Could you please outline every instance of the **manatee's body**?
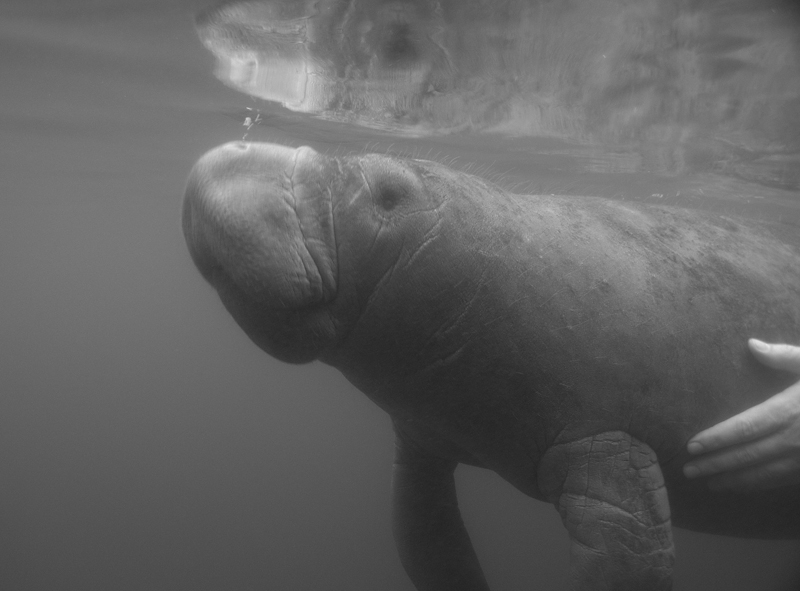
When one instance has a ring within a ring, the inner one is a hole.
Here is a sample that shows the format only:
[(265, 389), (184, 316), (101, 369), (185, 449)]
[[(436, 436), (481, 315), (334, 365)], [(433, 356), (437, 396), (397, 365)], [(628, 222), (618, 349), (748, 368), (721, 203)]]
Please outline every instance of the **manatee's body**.
[(792, 377), (760, 366), (747, 352), (747, 337), (792, 342), (800, 336), (800, 238), (720, 216), (590, 198), (511, 195), (474, 177), (432, 163), (370, 155), (333, 160), (306, 148), (292, 150), (272, 144), (223, 145), (202, 158), (191, 175), (184, 208), (184, 230), (194, 261), (240, 325), (261, 348), (280, 359), (297, 363), (318, 359), (332, 365), (392, 416), (399, 441), (394, 482), (395, 535), (405, 568), (420, 589), (486, 589), (456, 507), (452, 473), (458, 461), (492, 469), (527, 495), (555, 503), (571, 535), (573, 584), (581, 588), (668, 588), (672, 559), (669, 511), (674, 525), (699, 531), (764, 538), (800, 537), (800, 486), (750, 494), (716, 493), (682, 475), (686, 443), (691, 435), (772, 395), (790, 382)]

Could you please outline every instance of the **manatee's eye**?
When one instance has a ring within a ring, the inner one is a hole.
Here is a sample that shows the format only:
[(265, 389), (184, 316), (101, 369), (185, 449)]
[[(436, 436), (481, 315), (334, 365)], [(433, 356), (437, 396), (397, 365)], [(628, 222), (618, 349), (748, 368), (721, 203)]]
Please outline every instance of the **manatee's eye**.
[(415, 204), (419, 205), (420, 199), (424, 200), (424, 188), (412, 164), (401, 160), (374, 155), (365, 157), (361, 164), (363, 177), (377, 214), (393, 216), (410, 213), (416, 209)]
[(378, 183), (376, 194), (376, 202), (384, 211), (390, 211), (403, 201), (408, 198), (408, 192), (401, 182), (393, 179), (388, 179)]

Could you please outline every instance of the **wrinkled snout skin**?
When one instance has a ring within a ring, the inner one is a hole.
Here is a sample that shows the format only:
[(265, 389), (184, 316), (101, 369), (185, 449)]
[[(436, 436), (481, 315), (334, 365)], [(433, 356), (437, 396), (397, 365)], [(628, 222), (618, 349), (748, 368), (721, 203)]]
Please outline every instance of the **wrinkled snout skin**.
[(297, 308), (329, 301), (335, 292), (335, 246), (333, 238), (330, 196), (318, 183), (326, 171), (314, 170), (314, 178), (309, 185), (308, 167), (313, 167), (314, 154), (309, 150), (295, 150), (281, 146), (238, 142), (222, 146), (206, 154), (196, 165), (190, 177), (184, 209), (184, 231), (195, 261), (204, 274), (222, 270), (253, 299), (272, 307)]
[(337, 262), (330, 195), (323, 181), (330, 171), (322, 170), (311, 149), (296, 150), (276, 145), (233, 142), (219, 147), (202, 156), (191, 172), (184, 201), (182, 221), (184, 235), (193, 260), (202, 274), (217, 290), (224, 304), (239, 324), (256, 343), (270, 354), (288, 361), (303, 361), (316, 356), (317, 350), (331, 335), (330, 319), (323, 309), (336, 295)]
[[(433, 191), (430, 199), (419, 199), (427, 191), (412, 167), (378, 155), (338, 159), (324, 156), (307, 147), (296, 149), (265, 143), (231, 142), (207, 152), (194, 166), (187, 184), (182, 217), (183, 232), (194, 263), (208, 282), (218, 291), (224, 305), (253, 341), (269, 354), (287, 362), (305, 362), (325, 356), (346, 335), (382, 278), (397, 260), (404, 246), (426, 234), (438, 222), (434, 211), (442, 199)], [(403, 230), (402, 241), (385, 213), (393, 210), (414, 216), (415, 224)], [(337, 242), (337, 232), (346, 238)]]
[(747, 352), (747, 337), (792, 343), (800, 332), (800, 253), (797, 237), (778, 239), (768, 228), (720, 216), (590, 198), (512, 195), (475, 177), (429, 162), (366, 154), (335, 158), (304, 148), (237, 142), (218, 147), (201, 158), (190, 175), (183, 211), (183, 228), (195, 265), (218, 292), (226, 308), (257, 345), (279, 359), (296, 363), (319, 359), (335, 367), (390, 415), (402, 437), (437, 457), (490, 468), (532, 498), (547, 499), (536, 476), (542, 456), (553, 446), (606, 432), (623, 432), (654, 449), (670, 495), (673, 523), (695, 530), (764, 537), (799, 536), (798, 488), (778, 493), (755, 493), (747, 498), (711, 493), (704, 484), (684, 479), (685, 443), (693, 434), (760, 401), (789, 384), (793, 378), (761, 366)]

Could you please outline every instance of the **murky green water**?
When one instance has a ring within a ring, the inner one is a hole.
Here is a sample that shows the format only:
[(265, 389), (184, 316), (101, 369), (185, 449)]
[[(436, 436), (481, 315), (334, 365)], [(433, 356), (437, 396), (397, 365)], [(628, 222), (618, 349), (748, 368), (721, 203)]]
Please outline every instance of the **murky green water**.
[[(282, 2), (214, 10), (213, 3), (182, 1), (4, 1), (0, 7), (0, 179), (0, 558), (0, 590), (411, 589), (394, 551), (389, 525), (389, 483), (393, 442), (389, 420), (333, 371), (320, 365), (289, 367), (264, 356), (237, 328), (189, 261), (177, 221), (185, 179), (195, 159), (214, 145), (241, 138), (315, 147), (326, 152), (377, 151), (439, 159), (518, 191), (596, 195), (693, 207), (766, 219), (791, 232), (799, 225), (800, 22), (791, 2), (361, 2)], [(553, 508), (527, 499), (487, 472), (459, 469), (461, 506), (493, 589), (565, 588), (567, 537)], [(798, 543), (724, 539), (677, 531), (676, 589), (785, 590), (799, 585)], [(282, 81), (274, 97), (289, 108), (260, 99), (276, 77)], [(316, 80), (316, 92), (297, 97), (302, 75)]]

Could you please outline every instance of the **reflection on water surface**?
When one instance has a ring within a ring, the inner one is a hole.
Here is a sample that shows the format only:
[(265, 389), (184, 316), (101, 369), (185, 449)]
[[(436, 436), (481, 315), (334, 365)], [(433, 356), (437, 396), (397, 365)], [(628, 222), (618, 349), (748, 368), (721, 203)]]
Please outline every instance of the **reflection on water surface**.
[(196, 21), (200, 38), (217, 59), (217, 77), (235, 89), (300, 112), (414, 136), (469, 132), (566, 140), (583, 152), (591, 151), (594, 162), (586, 162), (587, 171), (686, 173), (710, 171), (786, 189), (796, 189), (800, 178), (800, 10), (792, 3), (778, 0), (737, 2), (656, 0), (599, 2), (418, 0), (391, 1), (353, 0), (293, 1), (231, 2), (203, 13)]

